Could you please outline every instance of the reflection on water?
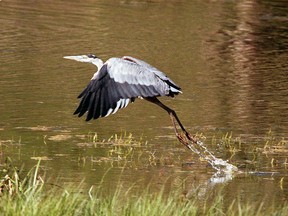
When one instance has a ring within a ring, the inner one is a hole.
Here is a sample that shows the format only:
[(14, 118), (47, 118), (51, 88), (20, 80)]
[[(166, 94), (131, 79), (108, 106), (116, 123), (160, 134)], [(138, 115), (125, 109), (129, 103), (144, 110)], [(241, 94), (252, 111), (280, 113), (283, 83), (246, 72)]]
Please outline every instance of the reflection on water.
[[(286, 135), (287, 121), (287, 96), (288, 92), (286, 87), (287, 79), (287, 48), (288, 47), (287, 36), (283, 36), (283, 29), (287, 28), (287, 18), (286, 14), (275, 14), (278, 18), (273, 18), (273, 11), (266, 11), (270, 5), (260, 4), (253, 1), (243, 1), (236, 5), (236, 17), (231, 17), (226, 21), (222, 21), (222, 27), (216, 35), (217, 39), (223, 41), (218, 45), (213, 47), (213, 51), (217, 57), (215, 69), (219, 72), (223, 70), (223, 66), (227, 68), (225, 73), (220, 76), (222, 84), (229, 90), (226, 95), (223, 94), (225, 102), (229, 105), (227, 116), (234, 119), (237, 115), (239, 120), (231, 123), (233, 128), (240, 127), (244, 132), (252, 135), (261, 134), (270, 127), (271, 129), (279, 132), (283, 131), (282, 136)], [(231, 16), (230, 8), (227, 8), (226, 16)], [(282, 19), (278, 19), (281, 15)], [(269, 23), (267, 20), (269, 16)]]
[[(114, 56), (130, 55), (145, 60), (168, 74), (170, 78), (182, 87), (183, 93), (174, 99), (164, 98), (160, 100), (173, 108), (190, 132), (203, 132), (209, 141), (210, 137), (232, 131), (234, 137), (241, 136), (244, 143), (238, 148), (241, 150), (230, 154), (224, 146), (205, 141), (205, 145), (219, 157), (225, 160), (230, 159), (242, 169), (252, 171), (278, 172), (279, 176), (263, 177), (258, 175), (237, 177), (225, 183), (226, 197), (233, 197), (236, 190), (252, 199), (266, 196), (272, 199), (287, 200), (286, 167), (287, 153), (283, 152), (266, 156), (259, 152), (247, 151), (255, 143), (264, 143), (267, 132), (271, 130), (275, 139), (287, 139), (288, 119), (287, 84), (288, 12), (285, 2), (281, 1), (131, 1), (104, 0), (66, 1), (34, 1), (4, 0), (0, 3), (1, 25), (0, 50), (1, 75), (0, 84), (0, 134), (1, 146), (0, 163), (4, 162), (6, 157), (11, 156), (17, 165), (24, 164), (27, 169), (36, 163), (35, 159), (42, 158), (47, 174), (53, 176), (59, 176), (63, 182), (80, 182), (83, 178), (88, 186), (99, 183), (107, 169), (112, 168), (104, 179), (107, 186), (113, 185), (109, 179), (124, 178), (128, 185), (139, 181), (139, 188), (152, 182), (155, 190), (160, 189), (164, 182), (172, 189), (176, 186), (192, 194), (193, 186), (201, 185), (199, 195), (208, 196), (211, 184), (207, 187), (207, 182), (214, 172), (206, 163), (200, 161), (177, 142), (167, 114), (157, 107), (139, 100), (112, 116), (88, 123), (71, 115), (78, 104), (77, 96), (92, 76), (94, 67), (65, 61), (61, 57), (68, 55), (94, 53), (105, 59)], [(149, 143), (138, 147), (119, 149), (114, 145), (96, 144), (88, 139), (90, 131), (97, 132), (99, 139), (107, 139), (112, 135), (130, 131), (136, 139), (141, 137)], [(284, 176), (284, 187), (279, 187), (279, 181)], [(123, 160), (124, 155), (129, 153), (129, 160)], [(262, 191), (255, 191), (261, 183)]]

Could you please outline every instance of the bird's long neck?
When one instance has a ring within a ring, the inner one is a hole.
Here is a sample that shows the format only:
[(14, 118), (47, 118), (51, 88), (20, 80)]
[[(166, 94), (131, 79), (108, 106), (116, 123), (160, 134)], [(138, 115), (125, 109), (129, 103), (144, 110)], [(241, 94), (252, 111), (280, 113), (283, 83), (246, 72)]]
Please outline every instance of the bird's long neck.
[(96, 78), (99, 71), (103, 65), (103, 61), (101, 59), (97, 58), (95, 59), (92, 60), (94, 61), (90, 62), (95, 65), (97, 68), (96, 74), (95, 72), (93, 76), (91, 79), (92, 80)]
[(91, 62), (91, 63), (97, 66), (97, 70), (98, 72), (103, 65), (103, 61), (101, 59), (97, 58), (95, 59)]

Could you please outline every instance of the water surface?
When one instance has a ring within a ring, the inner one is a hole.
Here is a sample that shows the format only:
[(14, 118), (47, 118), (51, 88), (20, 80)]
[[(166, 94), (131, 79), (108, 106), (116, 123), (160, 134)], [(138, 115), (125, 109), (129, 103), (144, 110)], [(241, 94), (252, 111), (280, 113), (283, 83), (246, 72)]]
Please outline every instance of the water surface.
[[(165, 182), (170, 186), (168, 190), (181, 189), (185, 193), (192, 193), (194, 187), (201, 186), (198, 196), (204, 198), (208, 195), (210, 186), (207, 182), (214, 172), (205, 162), (201, 162), (181, 145), (177, 141), (168, 115), (155, 105), (139, 100), (112, 116), (95, 121), (87, 122), (72, 115), (79, 101), (76, 97), (87, 84), (95, 71), (92, 65), (64, 60), (62, 56), (93, 53), (105, 60), (113, 56), (130, 55), (144, 60), (162, 70), (182, 88), (183, 93), (174, 99), (162, 98), (163, 102), (175, 110), (183, 123), (191, 133), (202, 132), (207, 136), (206, 146), (219, 157), (227, 159), (245, 171), (277, 172), (273, 174), (240, 176), (224, 184), (228, 198), (234, 196), (237, 190), (250, 199), (265, 197), (268, 199), (287, 200), (287, 174), (286, 165), (287, 153), (286, 149), (268, 155), (250, 150), (257, 144), (263, 148), (269, 130), (276, 143), (283, 138), (287, 141), (288, 121), (288, 78), (287, 73), (288, 63), (288, 13), (285, 1), (196, 1), (125, 1), (107, 0), (63, 1), (32, 1), (2, 0), (0, 4), (1, 35), (0, 40), (0, 62), (1, 66), (0, 81), (0, 116), (1, 164), (9, 156), (17, 166), (23, 164), (27, 170), (35, 164), (37, 159), (42, 158), (42, 163), (50, 179), (60, 178), (63, 183), (76, 183), (85, 179), (85, 183), (88, 187), (99, 183), (108, 169), (104, 183), (111, 186), (119, 176), (127, 182), (127, 186), (137, 183), (140, 189), (151, 183), (157, 191)], [(118, 149), (114, 145), (94, 144), (91, 137), (94, 133), (98, 133), (98, 140), (107, 139), (115, 134), (122, 134), (126, 131), (132, 133), (135, 140), (142, 139), (141, 143), (149, 142), (133, 148), (133, 155), (127, 156), (128, 160), (123, 160), (123, 154), (129, 152), (129, 146)], [(240, 137), (245, 147), (233, 156), (220, 144), (211, 142), (213, 136), (219, 137), (231, 132), (234, 137)], [(265, 190), (258, 191), (259, 185)], [(283, 185), (279, 183), (284, 176)]]

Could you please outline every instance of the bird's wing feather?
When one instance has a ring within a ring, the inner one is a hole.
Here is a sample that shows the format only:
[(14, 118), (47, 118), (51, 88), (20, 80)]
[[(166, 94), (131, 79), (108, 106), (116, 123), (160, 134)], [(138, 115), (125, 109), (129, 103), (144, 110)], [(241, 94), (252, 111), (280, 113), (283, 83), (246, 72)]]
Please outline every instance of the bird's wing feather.
[(142, 60), (129, 56), (125, 56), (121, 58), (127, 61), (133, 62), (144, 67), (145, 67), (151, 71), (155, 74), (161, 79), (166, 82), (172, 87), (176, 90), (179, 90), (180, 93), (180, 87), (176, 84), (164, 73), (153, 66)]
[[(127, 106), (131, 102), (132, 102), (138, 97), (151, 97), (169, 95), (171, 95), (169, 83), (168, 83), (148, 68), (133, 62), (117, 58), (112, 58), (107, 61), (93, 78), (88, 85), (79, 96), (81, 100), (80, 104), (74, 114), (78, 114), (79, 117), (88, 112), (86, 120), (95, 119), (106, 116), (119, 110)], [(180, 92), (179, 87), (178, 88), (179, 92), (174, 92), (175, 95)]]

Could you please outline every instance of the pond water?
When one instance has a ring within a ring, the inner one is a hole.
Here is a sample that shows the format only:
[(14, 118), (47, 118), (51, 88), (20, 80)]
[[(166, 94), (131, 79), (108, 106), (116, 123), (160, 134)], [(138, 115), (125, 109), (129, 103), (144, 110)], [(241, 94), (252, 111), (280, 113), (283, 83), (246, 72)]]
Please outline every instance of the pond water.
[[(268, 200), (285, 201), (288, 197), (287, 159), (288, 155), (287, 138), (288, 122), (288, 9), (285, 1), (277, 0), (210, 1), (160, 0), (141, 1), (133, 0), (105, 0), (64, 1), (1, 0), (0, 5), (1, 30), (0, 45), (0, 139), (1, 143), (0, 160), (2, 165), (9, 156), (14, 165), (29, 170), (41, 157), (48, 181), (77, 184), (83, 180), (87, 187), (98, 184), (103, 180), (109, 191), (120, 177), (128, 187), (135, 184), (141, 189), (149, 184), (156, 191), (165, 183), (168, 191), (181, 189), (182, 193), (204, 199), (219, 185), (224, 188), (228, 199), (233, 199), (237, 193), (244, 199), (256, 200), (263, 197)], [(222, 184), (211, 184), (209, 179), (213, 176), (214, 170), (182, 146), (175, 137), (169, 116), (158, 107), (145, 101), (139, 100), (112, 116), (88, 122), (72, 115), (79, 102), (77, 96), (89, 81), (96, 69), (92, 65), (64, 60), (62, 56), (93, 53), (105, 60), (113, 56), (129, 55), (146, 61), (163, 71), (182, 88), (183, 93), (174, 99), (162, 97), (161, 101), (176, 111), (184, 126), (191, 132), (206, 135), (204, 143), (217, 157), (228, 160), (245, 172), (255, 173), (237, 176)], [(116, 134), (124, 136), (124, 132), (134, 135), (132, 145), (125, 143), (114, 145), (100, 142)], [(230, 138), (220, 139), (228, 133), (237, 140), (233, 143)], [(267, 140), (274, 148), (263, 148)], [(97, 143), (93, 138), (97, 133)]]

